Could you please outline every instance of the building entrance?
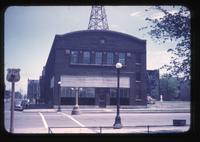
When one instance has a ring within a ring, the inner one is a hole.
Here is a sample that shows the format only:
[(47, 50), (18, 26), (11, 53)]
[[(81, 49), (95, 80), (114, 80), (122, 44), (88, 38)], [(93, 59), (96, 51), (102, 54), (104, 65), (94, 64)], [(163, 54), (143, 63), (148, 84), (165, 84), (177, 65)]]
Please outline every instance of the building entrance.
[(98, 103), (99, 107), (106, 107), (106, 100), (108, 99), (106, 99), (109, 93), (109, 89), (101, 88), (96, 88), (95, 91), (96, 96), (98, 96)]

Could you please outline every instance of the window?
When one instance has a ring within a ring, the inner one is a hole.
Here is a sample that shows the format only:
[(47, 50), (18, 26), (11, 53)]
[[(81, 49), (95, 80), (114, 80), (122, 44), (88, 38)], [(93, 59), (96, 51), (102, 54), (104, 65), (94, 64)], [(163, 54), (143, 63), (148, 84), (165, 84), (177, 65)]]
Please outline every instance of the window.
[(75, 92), (70, 89), (72, 88), (65, 87), (61, 87), (61, 97), (75, 97)]
[(137, 63), (141, 63), (141, 56), (138, 54), (136, 54), (135, 57), (135, 62)]
[(116, 98), (117, 93), (117, 89), (111, 88), (110, 91), (110, 97), (112, 98)]
[(129, 96), (128, 89), (124, 88), (120, 88), (120, 98), (128, 98)]
[(83, 63), (88, 64), (90, 64), (90, 52), (88, 51), (84, 51), (83, 54)]
[(73, 64), (78, 63), (78, 51), (71, 51), (70, 58), (70, 63)]
[(95, 89), (93, 88), (82, 88), (82, 91), (78, 92), (80, 93), (79, 96), (81, 98), (95, 98)]
[(136, 101), (140, 101), (142, 97), (141, 96), (141, 90), (140, 86), (141, 88), (140, 84), (136, 84), (136, 97), (135, 95), (136, 99), (135, 97)]
[(119, 53), (119, 58), (118, 62), (119, 62), (123, 65), (125, 65), (125, 53)]
[(141, 73), (140, 72), (136, 72), (136, 81), (141, 81)]
[(107, 54), (107, 58), (106, 63), (112, 65), (114, 62), (113, 63), (114, 59), (114, 54), (112, 52), (108, 52)]
[(95, 64), (102, 64), (102, 52), (96, 52), (95, 55)]

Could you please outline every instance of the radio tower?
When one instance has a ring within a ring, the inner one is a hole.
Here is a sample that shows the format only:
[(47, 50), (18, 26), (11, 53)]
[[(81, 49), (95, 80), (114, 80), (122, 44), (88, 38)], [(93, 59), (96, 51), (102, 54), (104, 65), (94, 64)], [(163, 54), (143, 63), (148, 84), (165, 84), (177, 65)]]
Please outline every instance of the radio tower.
[(88, 30), (109, 30), (107, 19), (105, 10), (104, 6), (92, 6), (92, 10), (91, 11), (89, 23), (88, 28)]

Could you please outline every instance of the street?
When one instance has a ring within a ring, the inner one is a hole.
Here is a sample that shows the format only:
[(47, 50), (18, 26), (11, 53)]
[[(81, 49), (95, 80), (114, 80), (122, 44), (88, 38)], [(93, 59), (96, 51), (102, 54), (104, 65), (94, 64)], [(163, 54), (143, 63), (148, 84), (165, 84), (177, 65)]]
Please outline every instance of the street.
[[(15, 111), (14, 120), (14, 133), (48, 133), (48, 127), (76, 127), (80, 128), (91, 127), (111, 127), (113, 126), (116, 114), (112, 112), (104, 112), (94, 113), (89, 111), (82, 113), (79, 115), (71, 115), (71, 110), (69, 109), (65, 109), (61, 111), (63, 112), (56, 112), (56, 110), (44, 111), (37, 111), (39, 112), (33, 111), (34, 112), (28, 111)], [(135, 126), (158, 125), (173, 125), (173, 119), (185, 119), (187, 125), (190, 125), (190, 113), (134, 113), (130, 113), (124, 112), (120, 114), (121, 118), (122, 125), (125, 126)], [(5, 127), (7, 131), (9, 131), (10, 121), (10, 111), (6, 109), (5, 114)], [(69, 133), (73, 133), (75, 130), (78, 134), (78, 132), (79, 131), (68, 128), (67, 132), (66, 129), (61, 131), (62, 134), (64, 132)], [(189, 126), (179, 127), (183, 131), (187, 131), (189, 128)], [(158, 129), (160, 130), (164, 130), (167, 128), (163, 127), (162, 127)], [(110, 131), (115, 132), (115, 131), (117, 132), (118, 131), (114, 129), (110, 129)], [(131, 131), (127, 131), (127, 132), (131, 132), (133, 133), (137, 131), (132, 130)], [(89, 131), (85, 131), (86, 133)], [(143, 130), (144, 132), (144, 127)]]

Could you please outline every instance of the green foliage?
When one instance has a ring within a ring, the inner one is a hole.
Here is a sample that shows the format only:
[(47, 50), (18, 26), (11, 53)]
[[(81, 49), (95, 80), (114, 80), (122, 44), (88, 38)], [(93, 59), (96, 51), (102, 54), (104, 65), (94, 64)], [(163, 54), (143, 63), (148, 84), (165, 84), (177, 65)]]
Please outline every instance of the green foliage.
[(175, 99), (179, 97), (179, 93), (178, 88), (179, 82), (176, 78), (172, 77), (168, 74), (166, 74), (162, 76), (160, 80), (160, 91), (163, 96), (163, 99), (166, 100), (171, 100)]
[(166, 43), (164, 42), (168, 40), (170, 41), (174, 40), (178, 42), (175, 48), (171, 48), (166, 52), (170, 52), (175, 56), (171, 57), (171, 62), (167, 65), (163, 65), (165, 66), (161, 67), (167, 69), (173, 76), (182, 77), (184, 78), (184, 80), (190, 79), (190, 75), (191, 49), (191, 43), (190, 38), (191, 34), (190, 31), (191, 29), (190, 14), (189, 10), (185, 7), (180, 7), (179, 10), (174, 13), (173, 14), (168, 11), (160, 6), (156, 6), (155, 9), (164, 14), (164, 16), (156, 19), (146, 18), (146, 22), (147, 20), (149, 24), (149, 26), (143, 27), (138, 30), (142, 30), (146, 29), (149, 30), (148, 33), (154, 41), (156, 41)]
[(19, 92), (15, 92), (15, 98), (18, 99), (22, 99), (23, 97), (21, 93)]

